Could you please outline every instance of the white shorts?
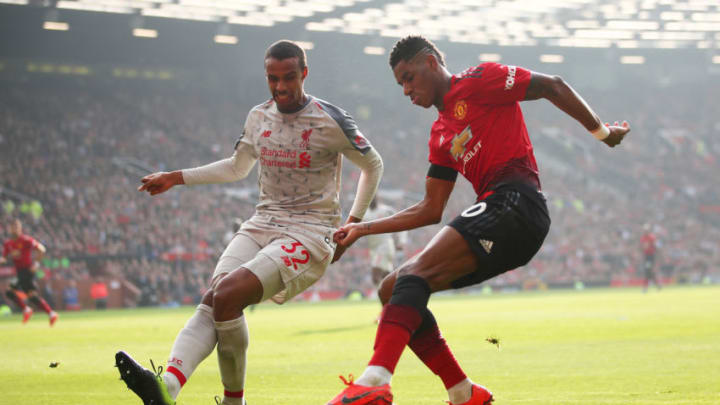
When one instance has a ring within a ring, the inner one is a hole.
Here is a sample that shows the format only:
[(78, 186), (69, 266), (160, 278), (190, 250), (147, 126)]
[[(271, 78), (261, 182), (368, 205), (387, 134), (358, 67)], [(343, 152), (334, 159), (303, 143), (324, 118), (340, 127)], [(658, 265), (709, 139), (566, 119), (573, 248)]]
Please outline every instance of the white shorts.
[(369, 250), (370, 262), (372, 268), (378, 268), (383, 270), (387, 272), (392, 272), (394, 267), (394, 254), (395, 256), (394, 247), (392, 244), (382, 244), (372, 249)]
[(212, 278), (220, 274), (231, 272), (241, 267), (249, 269), (252, 273), (258, 277), (263, 287), (262, 301), (270, 298), (275, 302), (280, 304), (291, 299), (309, 287), (322, 277), (332, 259), (332, 254), (328, 254), (318, 260), (306, 247), (295, 239), (288, 236), (288, 229), (281, 232), (273, 230), (253, 231), (241, 231), (237, 233), (228, 245), (218, 261)]

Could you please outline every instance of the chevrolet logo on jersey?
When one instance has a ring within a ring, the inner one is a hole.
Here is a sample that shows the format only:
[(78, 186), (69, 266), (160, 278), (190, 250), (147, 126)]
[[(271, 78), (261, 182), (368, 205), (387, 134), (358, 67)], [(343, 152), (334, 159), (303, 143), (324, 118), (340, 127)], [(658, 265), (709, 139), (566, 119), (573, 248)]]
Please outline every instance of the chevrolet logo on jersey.
[(469, 125), (459, 134), (455, 135), (452, 141), (452, 146), (450, 150), (451, 155), (457, 162), (464, 155), (466, 150), (466, 146), (472, 137), (472, 132)]

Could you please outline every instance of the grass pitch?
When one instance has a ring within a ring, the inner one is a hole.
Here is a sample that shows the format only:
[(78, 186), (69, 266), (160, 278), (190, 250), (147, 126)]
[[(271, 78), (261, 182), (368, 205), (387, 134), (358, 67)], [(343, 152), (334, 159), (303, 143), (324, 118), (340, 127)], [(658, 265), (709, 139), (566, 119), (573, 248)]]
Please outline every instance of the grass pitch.
[[(493, 390), (497, 404), (720, 404), (720, 286), (669, 288), (644, 294), (636, 289), (546, 292), (473, 296), (465, 295), (432, 297), (430, 305), (446, 338), (471, 379)], [(188, 307), (176, 309), (123, 310), (102, 312), (63, 313), (55, 327), (49, 329), (46, 315), (38, 312), (26, 326), (21, 324), (19, 314), (0, 320), (0, 404), (104, 405), (139, 404), (139, 400), (119, 380), (114, 364), (114, 352), (123, 348), (149, 368), (149, 357), (163, 366), (175, 336), (194, 309)], [(370, 358), (379, 304), (368, 302), (294, 303), (279, 307), (265, 303), (248, 315), (251, 337), (246, 395), (250, 405), (322, 405), (342, 389), (338, 374), (361, 373)], [(407, 349), (402, 358), (392, 383), (397, 405), (440, 405), (447, 398), (441, 383)], [(180, 405), (214, 405), (213, 396), (222, 392), (214, 353), (199, 367), (177, 399)], [(486, 341), (487, 337), (499, 339), (500, 349)], [(49, 367), (50, 362), (59, 362), (58, 368)]]

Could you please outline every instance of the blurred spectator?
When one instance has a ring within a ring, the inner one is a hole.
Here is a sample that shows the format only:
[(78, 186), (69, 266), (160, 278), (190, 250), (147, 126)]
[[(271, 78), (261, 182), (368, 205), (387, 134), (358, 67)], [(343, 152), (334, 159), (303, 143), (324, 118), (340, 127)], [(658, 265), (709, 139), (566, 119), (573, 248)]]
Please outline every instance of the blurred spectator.
[(103, 278), (99, 278), (91, 284), (90, 291), (90, 295), (94, 302), (95, 309), (99, 309), (103, 310), (107, 308), (107, 300), (109, 295), (107, 286)]
[(77, 282), (73, 279), (70, 279), (67, 284), (63, 290), (63, 295), (64, 309), (71, 311), (80, 310), (79, 293), (77, 286)]

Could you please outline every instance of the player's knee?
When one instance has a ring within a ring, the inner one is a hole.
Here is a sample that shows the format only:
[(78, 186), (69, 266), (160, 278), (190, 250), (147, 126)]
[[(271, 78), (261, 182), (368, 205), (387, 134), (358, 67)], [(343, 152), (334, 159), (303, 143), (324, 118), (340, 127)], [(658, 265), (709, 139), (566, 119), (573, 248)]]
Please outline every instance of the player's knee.
[(439, 268), (435, 266), (425, 266), (421, 260), (413, 260), (403, 265), (398, 271), (397, 278), (406, 275), (413, 275), (421, 278), (426, 281), (433, 291), (437, 291), (447, 284), (449, 275), (444, 272)]
[(259, 302), (262, 295), (262, 286), (257, 278), (247, 270), (239, 269), (219, 281), (213, 289), (212, 298), (213, 313), (216, 321), (230, 320), (238, 317), (242, 315), (242, 311), (248, 306)]
[(237, 290), (236, 286), (227, 278), (223, 278), (214, 288), (212, 292), (212, 302), (213, 312), (215, 320), (228, 320), (239, 316), (247, 305), (244, 301), (242, 296)]

